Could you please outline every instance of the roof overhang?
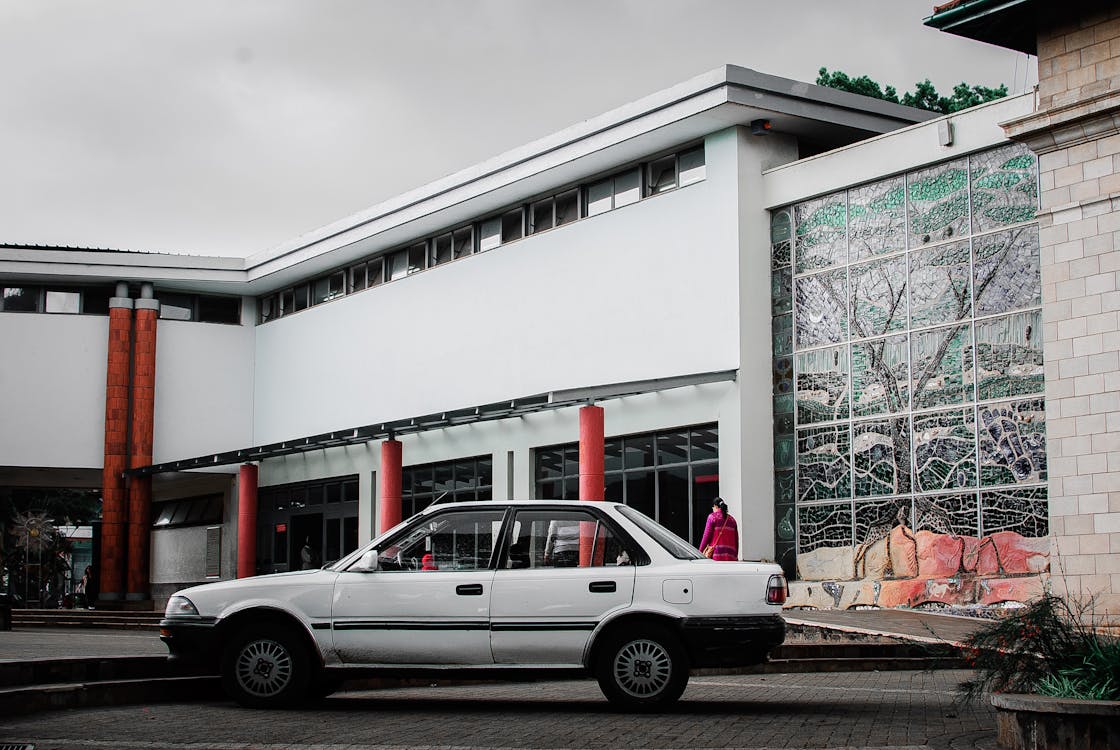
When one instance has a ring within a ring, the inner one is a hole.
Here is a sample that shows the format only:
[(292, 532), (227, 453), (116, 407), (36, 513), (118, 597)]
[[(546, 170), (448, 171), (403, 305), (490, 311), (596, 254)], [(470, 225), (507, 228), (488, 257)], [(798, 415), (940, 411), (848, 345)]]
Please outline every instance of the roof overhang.
[(925, 25), (960, 36), (1033, 55), (1037, 54), (1037, 0), (955, 0), (935, 7), (933, 15), (924, 20)]
[(770, 120), (771, 130), (831, 148), (847, 144), (930, 119), (936, 114), (871, 98), (770, 75), (737, 66), (724, 66), (393, 198), (262, 253), (242, 259), (48, 248), (4, 249), (0, 254), (0, 276), (115, 281), (154, 281), (165, 287), (205, 292), (262, 295), (421, 237), (451, 228), (535, 196), (558, 190), (631, 162), (696, 141), (713, 132), (759, 119)]
[(359, 426), (267, 444), (131, 469), (124, 472), (125, 476), (148, 476), (167, 473), (209, 469), (365, 443), (446, 428), (525, 416), (539, 412), (560, 409), (613, 399), (680, 388), (735, 380), (737, 370), (728, 370), (555, 391), (498, 402), (381, 423)]

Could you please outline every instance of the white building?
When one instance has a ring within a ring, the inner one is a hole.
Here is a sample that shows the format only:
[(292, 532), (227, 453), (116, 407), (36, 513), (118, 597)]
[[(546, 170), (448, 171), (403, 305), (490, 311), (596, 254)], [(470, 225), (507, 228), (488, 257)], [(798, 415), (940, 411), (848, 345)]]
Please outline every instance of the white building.
[[(1041, 349), (1028, 326), (1040, 315), (1036, 162), (1028, 150), (1008, 141), (998, 123), (1033, 112), (1032, 95), (1002, 100), (948, 118), (728, 65), (243, 260), (47, 247), (1, 247), (0, 487), (102, 487), (134, 468), (107, 498), (102, 550), (102, 597), (160, 603), (172, 590), (198, 580), (293, 568), (307, 540), (317, 561), (334, 558), (435, 498), (555, 497), (624, 499), (696, 544), (717, 492), (740, 521), (742, 556), (779, 560), (795, 576), (793, 603), (812, 606), (967, 604), (1021, 600), (1037, 591), (1049, 568)], [(153, 398), (144, 382), (150, 337), (138, 322), (157, 311)], [(122, 360), (132, 416), (116, 411)], [(967, 309), (946, 312), (952, 294), (967, 296)], [(116, 333), (133, 325), (133, 354)]]

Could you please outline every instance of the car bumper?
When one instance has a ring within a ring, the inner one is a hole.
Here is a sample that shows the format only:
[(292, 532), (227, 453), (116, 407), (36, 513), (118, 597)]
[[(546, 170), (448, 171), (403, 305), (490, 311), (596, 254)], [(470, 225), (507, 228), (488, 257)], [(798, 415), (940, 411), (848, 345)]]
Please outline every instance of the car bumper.
[(785, 637), (785, 621), (779, 614), (769, 615), (730, 617), (703, 617), (687, 618), (681, 621), (681, 635), (693, 667), (749, 666), (765, 661), (769, 652), (783, 642)]
[(176, 618), (162, 620), (159, 625), (160, 639), (169, 648), (169, 658), (173, 661), (206, 664), (216, 663), (219, 649), (215, 648), (217, 640), (216, 633), (216, 620), (209, 618)]

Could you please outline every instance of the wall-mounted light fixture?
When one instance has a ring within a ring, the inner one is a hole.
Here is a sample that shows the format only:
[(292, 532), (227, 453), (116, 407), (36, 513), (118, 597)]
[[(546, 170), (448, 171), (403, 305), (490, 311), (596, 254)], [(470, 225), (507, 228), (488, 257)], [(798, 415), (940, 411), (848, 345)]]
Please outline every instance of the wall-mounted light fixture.
[(750, 124), (751, 133), (756, 136), (768, 134), (771, 128), (771, 122), (767, 119), (755, 119)]

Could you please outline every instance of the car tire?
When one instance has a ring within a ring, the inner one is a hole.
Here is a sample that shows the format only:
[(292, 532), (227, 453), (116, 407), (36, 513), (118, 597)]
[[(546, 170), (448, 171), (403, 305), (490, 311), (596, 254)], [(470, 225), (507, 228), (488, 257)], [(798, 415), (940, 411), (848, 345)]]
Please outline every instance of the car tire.
[(608, 633), (605, 641), (597, 651), (594, 672), (603, 693), (611, 703), (629, 710), (650, 710), (663, 707), (677, 701), (686, 687), (689, 676), (687, 658), (678, 638), (665, 628), (650, 625), (625, 632)]
[(251, 627), (241, 630), (230, 642), (224, 656), (221, 673), (223, 686), (227, 694), (241, 705), (254, 708), (268, 708), (291, 707), (306, 698), (311, 681), (310, 660), (305, 646), (297, 634), (289, 627), (269, 625)]

